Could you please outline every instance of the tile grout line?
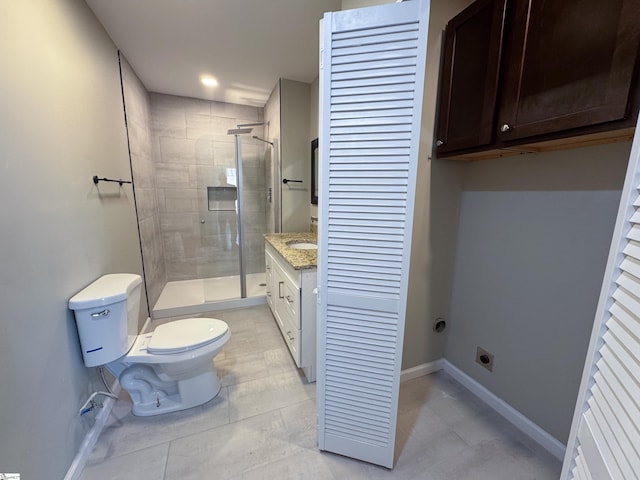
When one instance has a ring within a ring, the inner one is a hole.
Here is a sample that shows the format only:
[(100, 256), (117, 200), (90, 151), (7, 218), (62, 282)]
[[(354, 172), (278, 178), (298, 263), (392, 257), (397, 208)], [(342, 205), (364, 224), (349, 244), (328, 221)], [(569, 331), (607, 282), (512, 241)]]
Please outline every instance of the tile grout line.
[(168, 443), (167, 452), (166, 456), (165, 461), (163, 472), (163, 477), (162, 475), (163, 480), (168, 480), (166, 477), (167, 471), (168, 461), (171, 449), (171, 447), (173, 440), (170, 440)]

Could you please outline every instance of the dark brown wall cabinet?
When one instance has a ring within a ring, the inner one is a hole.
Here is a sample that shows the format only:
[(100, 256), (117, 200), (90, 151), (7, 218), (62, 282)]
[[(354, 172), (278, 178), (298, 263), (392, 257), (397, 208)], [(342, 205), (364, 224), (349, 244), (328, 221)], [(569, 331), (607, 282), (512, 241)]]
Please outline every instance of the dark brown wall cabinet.
[(558, 139), (597, 134), (591, 138), (609, 138), (601, 132), (623, 131), (634, 126), (638, 111), (638, 55), (640, 40), (640, 0), (478, 0), (448, 23), (445, 33), (443, 56), (441, 69), (437, 140), (437, 155), (473, 158), (483, 158), (472, 154), (489, 150), (536, 151), (535, 145), (563, 145)]

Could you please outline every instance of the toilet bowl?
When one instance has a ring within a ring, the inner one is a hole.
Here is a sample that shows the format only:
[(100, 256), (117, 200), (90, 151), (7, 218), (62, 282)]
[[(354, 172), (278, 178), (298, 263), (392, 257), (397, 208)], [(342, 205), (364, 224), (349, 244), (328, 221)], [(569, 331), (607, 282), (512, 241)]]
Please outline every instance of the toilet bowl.
[(126, 274), (114, 274), (101, 277), (70, 299), (69, 306), (74, 312), (84, 359), (86, 367), (104, 366), (119, 379), (121, 385), (131, 396), (133, 403), (132, 413), (139, 416), (150, 416), (189, 408), (200, 405), (214, 398), (220, 390), (220, 384), (213, 360), (228, 341), (231, 335), (227, 324), (221, 320), (210, 318), (192, 318), (179, 320), (160, 325), (151, 333), (136, 335), (140, 300), (141, 280), (140, 275)]

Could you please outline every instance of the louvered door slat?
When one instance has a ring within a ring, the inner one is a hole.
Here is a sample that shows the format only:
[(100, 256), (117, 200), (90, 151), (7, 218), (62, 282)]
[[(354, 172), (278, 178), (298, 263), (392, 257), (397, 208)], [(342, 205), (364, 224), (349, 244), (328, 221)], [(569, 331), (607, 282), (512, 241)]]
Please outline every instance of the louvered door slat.
[(576, 466), (573, 472), (575, 480), (593, 480), (587, 465), (586, 464), (584, 458), (584, 454), (582, 448), (578, 446), (578, 452)]
[(626, 391), (622, 391), (614, 392), (606, 378), (602, 374), (598, 372), (594, 377), (597, 385), (611, 409), (617, 420), (619, 425), (623, 427), (628, 426), (632, 428), (624, 428), (625, 441), (631, 445), (633, 452), (629, 453), (629, 457), (634, 456), (637, 458), (640, 454), (640, 433), (637, 428), (633, 423), (634, 415), (638, 414), (637, 409), (630, 409), (624, 405), (622, 399), (618, 396), (621, 394), (626, 397)]
[(597, 405), (592, 401), (588, 401), (590, 408), (585, 416), (590, 425), (596, 442), (603, 457), (608, 470), (611, 472), (611, 477), (615, 479), (632, 478), (627, 475), (624, 476), (618, 464), (619, 459), (617, 459), (615, 454), (618, 450), (616, 442), (610, 444), (608, 440), (615, 439), (610, 432), (609, 424), (601, 413)]
[(636, 381), (630, 373), (625, 368), (619, 359), (610, 349), (608, 345), (604, 345), (601, 349), (602, 358), (597, 362), (596, 366), (604, 373), (604, 368), (607, 368), (609, 372), (615, 372), (614, 375), (619, 379), (625, 390), (627, 390), (633, 398), (640, 398), (640, 389)]
[(589, 401), (591, 405), (596, 405), (607, 425), (609, 433), (607, 440), (614, 450), (621, 454), (617, 456), (616, 460), (621, 469), (628, 478), (639, 477), (632, 467), (632, 463), (637, 463), (637, 456), (622, 426), (607, 400), (602, 393), (597, 385), (592, 388), (592, 396)]
[(640, 263), (639, 261), (629, 257), (627, 257), (621, 262), (620, 269), (640, 279)]
[(410, 247), (424, 72), (428, 2), (421, 0), (325, 15), (323, 20), (321, 90), (320, 175), (319, 287), (319, 335), (321, 347), (318, 376), (318, 437), (320, 448), (389, 467), (393, 466), (397, 404), (408, 274), (408, 254)]
[(604, 391), (608, 388), (612, 395), (614, 395), (628, 417), (629, 421), (630, 430), (629, 434), (632, 439), (640, 436), (640, 431), (634, 420), (640, 413), (638, 405), (630, 395), (628, 390), (624, 387), (617, 375), (611, 370), (606, 362), (598, 362), (599, 372), (595, 375), (599, 375), (602, 380), (598, 383)]
[(638, 243), (634, 241), (630, 241), (624, 249), (623, 252), (626, 255), (636, 260), (640, 260), (640, 243)]
[(637, 128), (626, 178), (595, 322), (571, 431), (561, 479), (565, 480), (576, 479), (640, 479), (640, 198), (638, 194), (638, 185), (640, 178), (640, 140)]

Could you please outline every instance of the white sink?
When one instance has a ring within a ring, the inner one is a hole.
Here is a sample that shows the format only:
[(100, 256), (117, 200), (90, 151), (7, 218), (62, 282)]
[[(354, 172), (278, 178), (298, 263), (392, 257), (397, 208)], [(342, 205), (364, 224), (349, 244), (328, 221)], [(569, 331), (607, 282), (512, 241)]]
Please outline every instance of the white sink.
[(286, 244), (290, 248), (304, 250), (313, 250), (318, 248), (317, 244), (310, 242), (298, 241), (294, 241)]

